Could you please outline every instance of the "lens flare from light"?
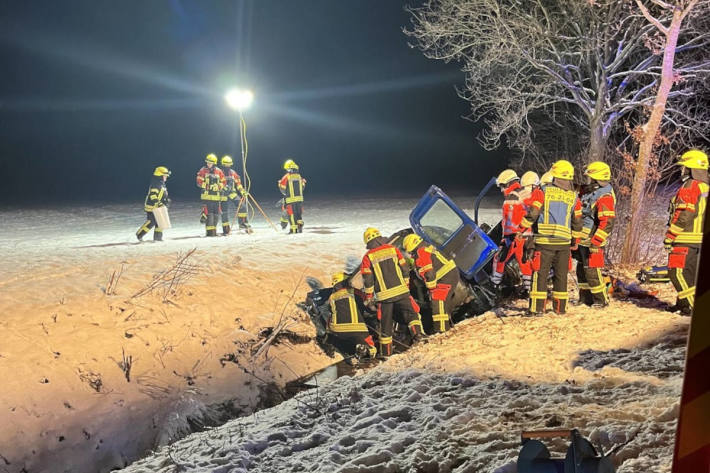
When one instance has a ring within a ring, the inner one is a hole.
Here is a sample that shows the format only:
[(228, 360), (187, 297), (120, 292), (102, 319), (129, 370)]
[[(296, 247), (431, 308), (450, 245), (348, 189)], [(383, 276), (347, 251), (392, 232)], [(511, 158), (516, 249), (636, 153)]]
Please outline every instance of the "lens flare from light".
[(225, 100), (231, 109), (242, 111), (247, 109), (251, 106), (254, 97), (252, 92), (250, 90), (232, 89), (225, 94)]

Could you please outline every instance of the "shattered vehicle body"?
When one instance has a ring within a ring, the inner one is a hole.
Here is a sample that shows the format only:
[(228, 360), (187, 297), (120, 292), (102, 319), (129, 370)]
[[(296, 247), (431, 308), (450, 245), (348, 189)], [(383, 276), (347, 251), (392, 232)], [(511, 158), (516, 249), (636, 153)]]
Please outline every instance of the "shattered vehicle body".
[[(416, 273), (413, 262), (402, 246), (403, 239), (413, 232), (418, 234), (423, 240), (437, 248), (445, 256), (454, 261), (461, 275), (461, 281), (454, 291), (454, 309), (451, 315), (454, 323), (469, 317), (480, 315), (496, 306), (496, 293), (490, 278), (493, 258), (499, 247), (493, 242), (500, 240), (500, 224), (486, 232), (464, 211), (458, 206), (438, 187), (432, 185), (411, 212), (409, 217), (411, 228), (403, 229), (387, 237), (390, 244), (397, 247), (410, 262), (410, 293), (419, 306), (424, 330), (431, 334), (433, 326), (429, 294), (424, 282)], [(307, 278), (311, 290), (302, 306), (307, 312), (316, 328), (319, 342), (326, 352), (331, 353), (335, 348), (329, 340), (327, 328), (331, 314), (328, 302), (333, 287), (324, 287), (316, 278)], [(357, 304), (374, 339), (377, 340), (377, 314), (365, 307), (362, 278), (359, 273), (360, 258), (348, 257), (345, 270), (357, 297)], [(409, 345), (406, 325), (396, 320), (398, 329), (395, 333), (395, 343), (400, 349)], [(491, 186), (487, 186), (476, 201), (476, 218), (482, 196)]]

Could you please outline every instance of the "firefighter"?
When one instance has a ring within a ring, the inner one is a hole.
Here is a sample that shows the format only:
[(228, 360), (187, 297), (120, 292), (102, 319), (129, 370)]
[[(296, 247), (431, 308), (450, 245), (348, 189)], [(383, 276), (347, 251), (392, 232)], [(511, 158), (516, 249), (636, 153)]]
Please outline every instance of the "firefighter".
[(303, 201), (303, 191), (306, 185), (306, 180), (300, 175), (298, 166), (292, 159), (288, 159), (283, 166), (286, 173), (278, 183), (279, 188), (284, 197), (284, 202), (290, 225), (289, 234), (302, 233), (304, 223), (302, 219)]
[(332, 276), (333, 291), (329, 301), (332, 315), (328, 323), (329, 342), (344, 353), (355, 354), (360, 358), (366, 357), (373, 358), (377, 355), (377, 350), (359, 309), (353, 289), (350, 285), (345, 273), (339, 272)]
[(230, 156), (226, 155), (221, 158), (221, 165), (225, 180), (225, 185), (221, 195), (222, 209), (222, 220), (223, 234), (228, 235), (231, 231), (230, 221), (231, 205), (237, 210), (237, 218), (239, 228), (250, 234), (253, 232), (247, 218), (247, 202), (248, 194), (242, 185), (241, 180), (237, 172), (232, 169), (233, 161)]
[(611, 183), (611, 169), (605, 162), (595, 161), (586, 166), (584, 173), (585, 181), (581, 197), (583, 221), (582, 236), (579, 246), (574, 255), (578, 262), (576, 272), (578, 281), (580, 303), (599, 308), (607, 306), (609, 302), (609, 297), (604, 278), (601, 271), (604, 265), (604, 247), (613, 228), (615, 217), (616, 198)]
[(581, 236), (582, 224), (582, 212), (581, 203), (573, 188), (574, 168), (571, 163), (565, 160), (560, 160), (554, 163), (550, 171), (553, 178), (552, 183), (532, 192), (531, 205), (522, 221), (520, 234), (537, 223), (537, 231), (533, 237), (534, 251), (532, 261), (533, 275), (529, 309), (532, 314), (542, 314), (546, 308), (547, 296), (547, 281), (550, 269), (554, 269), (552, 298), (554, 311), (559, 314), (565, 313), (568, 299), (567, 277), (571, 261), (571, 246), (576, 247)]
[(436, 332), (446, 332), (451, 326), (454, 293), (460, 281), (460, 276), (454, 261), (446, 258), (431, 245), (427, 245), (419, 235), (413, 233), (404, 237), (403, 244), (404, 250), (413, 257), (416, 271), (425, 282), (431, 298), (433, 327)]
[(201, 199), (204, 204), (203, 211), (206, 215), (205, 223), (206, 227), (206, 236), (217, 236), (216, 229), (217, 222), (220, 210), (221, 195), (226, 183), (224, 175), (217, 165), (217, 157), (213, 154), (208, 154), (205, 159), (205, 166), (200, 169), (197, 174), (196, 179), (197, 186), (201, 189)]
[(671, 281), (678, 294), (676, 304), (668, 309), (673, 312), (679, 312), (684, 315), (691, 315), (694, 303), (699, 256), (703, 237), (703, 226), (709, 189), (708, 166), (708, 155), (702, 151), (696, 149), (685, 152), (680, 158), (677, 164), (682, 167), (682, 185), (671, 201), (668, 227), (663, 245), (669, 253), (668, 262), (669, 273)]
[(379, 356), (387, 358), (392, 354), (392, 347), (395, 312), (407, 324), (414, 344), (422, 338), (422, 326), (417, 307), (409, 292), (409, 270), (408, 265), (400, 251), (388, 243), (376, 228), (368, 228), (364, 233), (363, 238), (366, 245), (367, 251), (362, 260), (360, 269), (364, 283), (365, 301), (368, 306), (374, 305), (376, 295), (376, 305), (379, 324), (379, 343), (380, 347)]
[(490, 281), (499, 289), (507, 265), (513, 258), (517, 261), (526, 292), (529, 292), (532, 276), (532, 270), (529, 262), (524, 260), (524, 237), (530, 234), (532, 230), (527, 229), (519, 235), (521, 221), (527, 212), (521, 194), (522, 189), (519, 178), (514, 170), (508, 169), (500, 173), (496, 180), (496, 184), (500, 189), (504, 197), (504, 201), (502, 209), (502, 231), (503, 237), (500, 243), (500, 248), (494, 257), (493, 264), (493, 273)]
[(153, 213), (153, 210), (158, 207), (167, 205), (170, 201), (166, 185), (166, 181), (171, 173), (167, 167), (159, 166), (155, 168), (144, 203), (144, 208), (147, 218), (145, 223), (136, 231), (136, 236), (139, 241), (142, 241), (143, 237), (155, 226), (153, 236), (154, 241), (162, 241), (163, 232), (161, 228), (157, 226), (157, 222)]
[(552, 183), (553, 179), (552, 173), (550, 171), (546, 171), (540, 178), (540, 187), (543, 187)]

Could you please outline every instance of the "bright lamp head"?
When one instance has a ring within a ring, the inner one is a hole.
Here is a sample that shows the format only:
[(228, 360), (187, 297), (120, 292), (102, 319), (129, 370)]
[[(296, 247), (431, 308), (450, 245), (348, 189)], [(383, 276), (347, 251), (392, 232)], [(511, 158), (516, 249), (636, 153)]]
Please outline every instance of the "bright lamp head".
[(225, 99), (227, 103), (232, 109), (240, 111), (246, 110), (251, 104), (253, 100), (253, 93), (248, 90), (232, 89), (225, 94)]

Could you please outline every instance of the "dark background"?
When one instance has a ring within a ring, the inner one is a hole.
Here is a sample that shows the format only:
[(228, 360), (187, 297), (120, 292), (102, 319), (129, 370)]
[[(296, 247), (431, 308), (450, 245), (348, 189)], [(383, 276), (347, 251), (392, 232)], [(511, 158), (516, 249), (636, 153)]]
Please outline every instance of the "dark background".
[(168, 185), (174, 199), (197, 199), (194, 176), (208, 153), (229, 154), (239, 162), (237, 115), (223, 102), (223, 93), (234, 85), (251, 88), (257, 98), (247, 113), (249, 153), (248, 168), (256, 198), (279, 198), (275, 182), (282, 174), (281, 163), (290, 156), (300, 165), (311, 195), (331, 196), (420, 194), (433, 182), (452, 192), (474, 191), (504, 166), (504, 156), (484, 152), (475, 141), (476, 126), (460, 117), (469, 109), (453, 88), (464, 81), (458, 65), (428, 60), (417, 50), (409, 48), (401, 28), (410, 22), (403, 5), (411, 2), (375, 0), (343, 2), (329, 0), (287, 1), (110, 0), (36, 1), (4, 1), (0, 6), (0, 175), (0, 200), (4, 205), (47, 204), (75, 201), (119, 202), (142, 200), (154, 166), (167, 165), (173, 172)]

